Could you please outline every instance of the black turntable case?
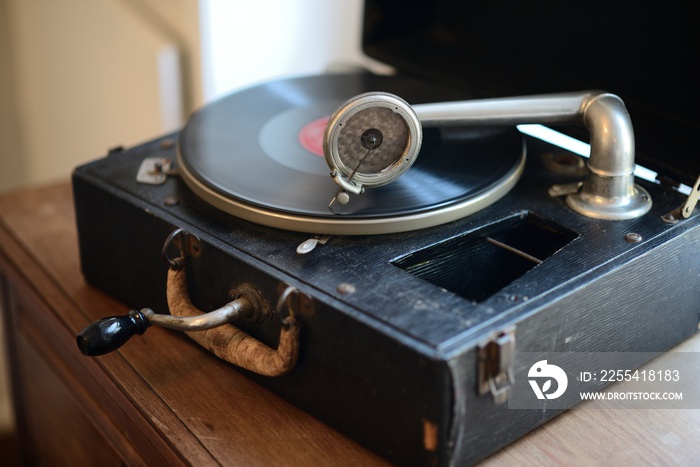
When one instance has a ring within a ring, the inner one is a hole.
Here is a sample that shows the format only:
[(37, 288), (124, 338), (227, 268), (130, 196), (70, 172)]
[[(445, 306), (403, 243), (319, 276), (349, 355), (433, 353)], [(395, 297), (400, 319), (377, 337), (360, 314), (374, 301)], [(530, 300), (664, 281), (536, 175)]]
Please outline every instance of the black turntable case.
[[(528, 161), (522, 180), (506, 197), (476, 214), (442, 226), (398, 234), (332, 237), (309, 254), (299, 255), (295, 249), (311, 235), (261, 226), (224, 214), (196, 197), (178, 177), (171, 177), (162, 185), (143, 185), (134, 179), (145, 157), (175, 157), (177, 132), (130, 149), (114, 149), (107, 157), (77, 168), (73, 177), (82, 269), (87, 280), (135, 308), (148, 307), (165, 314), (165, 265), (161, 257), (163, 242), (176, 227), (184, 229), (201, 239), (204, 254), (187, 265), (192, 302), (205, 311), (226, 303), (230, 289), (242, 283), (254, 284), (273, 305), (282, 285), (293, 285), (313, 299), (313, 311), (303, 315), (298, 365), (288, 374), (274, 379), (246, 372), (254, 380), (394, 462), (403, 465), (463, 465), (476, 462), (560, 413), (561, 409), (509, 410), (502, 397), (508, 386), (526, 384), (527, 365), (516, 358), (520, 352), (662, 352), (697, 332), (700, 315), (699, 265), (700, 218), (696, 215), (671, 225), (660, 220), (685, 200), (669, 187), (675, 183), (692, 184), (700, 169), (687, 150), (697, 119), (686, 116), (698, 99), (674, 55), (697, 57), (698, 41), (684, 43), (691, 16), (677, 10), (654, 16), (609, 10), (605, 27), (619, 26), (631, 35), (618, 47), (606, 44), (594, 73), (573, 73), (591, 58), (578, 30), (583, 20), (601, 19), (588, 8), (550, 3), (540, 11), (504, 13), (498, 2), (366, 2), (364, 46), (367, 54), (432, 83), (446, 83), (473, 97), (602, 88), (621, 95), (636, 125), (638, 160), (663, 174), (663, 184), (640, 182), (655, 200), (651, 212), (637, 220), (601, 221), (579, 216), (546, 192), (551, 185), (581, 178), (548, 166), (550, 160), (574, 155), (527, 137)], [(645, 102), (647, 78), (629, 80), (629, 69), (618, 67), (610, 54), (632, 53), (638, 41), (668, 41), (652, 65), (635, 53), (624, 63), (636, 70), (662, 66), (672, 69), (675, 82)], [(547, 259), (534, 268), (481, 242), (486, 236), (517, 243)], [(239, 326), (274, 348), (279, 331), (279, 320)], [(515, 36), (532, 38), (538, 53), (513, 52)], [(508, 359), (514, 378), (490, 372), (499, 356)], [(663, 99), (667, 111), (655, 113), (654, 99)], [(533, 13), (539, 15), (530, 23), (522, 18)], [(569, 57), (554, 67), (553, 57)], [(541, 49), (554, 41), (557, 51)], [(567, 40), (544, 41), (552, 34)], [(510, 28), (510, 41), (500, 28)]]

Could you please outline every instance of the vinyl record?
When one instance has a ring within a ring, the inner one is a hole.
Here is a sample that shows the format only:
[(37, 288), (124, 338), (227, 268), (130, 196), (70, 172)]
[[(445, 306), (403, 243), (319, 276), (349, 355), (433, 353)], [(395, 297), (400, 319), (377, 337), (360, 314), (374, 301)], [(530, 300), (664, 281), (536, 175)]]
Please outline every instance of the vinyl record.
[(367, 189), (362, 195), (353, 195), (346, 206), (335, 204), (332, 212), (327, 205), (339, 189), (331, 178), (322, 151), (323, 132), (328, 118), (343, 101), (355, 95), (370, 91), (383, 91), (395, 94), (412, 104), (464, 99), (465, 95), (426, 82), (407, 78), (364, 74), (333, 75), (329, 74), (268, 82), (232, 93), (204, 107), (192, 115), (180, 135), (178, 159), (183, 178), (194, 192), (214, 206), (238, 217), (277, 228), (323, 234), (377, 234), (422, 228), (454, 220), (479, 210), (503, 196), (516, 182), (523, 168), (525, 155), (523, 138), (515, 128), (425, 128), (420, 153), (414, 166), (390, 185)]

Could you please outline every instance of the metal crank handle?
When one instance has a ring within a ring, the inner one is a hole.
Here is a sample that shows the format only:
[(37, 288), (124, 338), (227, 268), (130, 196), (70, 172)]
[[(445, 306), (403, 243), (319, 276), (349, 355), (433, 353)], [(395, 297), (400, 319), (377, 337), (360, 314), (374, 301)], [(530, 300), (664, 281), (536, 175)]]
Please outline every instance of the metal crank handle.
[(77, 344), (83, 354), (89, 356), (97, 356), (111, 352), (119, 348), (134, 335), (144, 333), (148, 327), (154, 324), (166, 328), (182, 331), (198, 331), (220, 326), (242, 316), (247, 316), (253, 314), (253, 305), (244, 297), (240, 297), (216, 310), (196, 316), (187, 317), (157, 314), (152, 309), (131, 310), (126, 316), (113, 316), (100, 319), (90, 324), (77, 335)]
[[(299, 325), (291, 308), (282, 323), (277, 349), (269, 347), (231, 324), (232, 319), (262, 320), (271, 317), (271, 311), (264, 300), (251, 288), (243, 287), (239, 290), (237, 298), (218, 309), (207, 313), (202, 312), (191, 303), (188, 292), (185, 268), (169, 269), (167, 280), (167, 298), (170, 315), (155, 314), (151, 309), (133, 310), (125, 316), (103, 318), (89, 325), (77, 335), (77, 344), (83, 354), (89, 356), (103, 355), (119, 348), (130, 338), (136, 334), (143, 334), (151, 324), (186, 332), (188, 336), (223, 360), (253, 372), (267, 376), (280, 376), (292, 370), (296, 364), (299, 347)], [(297, 290), (289, 286), (280, 297), (276, 311), (280, 313), (290, 295)]]

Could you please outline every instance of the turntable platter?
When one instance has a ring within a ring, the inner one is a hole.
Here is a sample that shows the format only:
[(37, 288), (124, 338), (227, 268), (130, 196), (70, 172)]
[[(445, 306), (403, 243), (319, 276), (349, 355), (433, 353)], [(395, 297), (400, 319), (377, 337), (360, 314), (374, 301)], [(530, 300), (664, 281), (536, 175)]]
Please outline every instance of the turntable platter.
[(515, 128), (424, 128), (422, 147), (415, 164), (407, 173), (389, 185), (368, 189), (340, 209), (329, 210), (328, 203), (338, 191), (322, 153), (322, 139), (326, 121), (338, 106), (349, 97), (369, 91), (385, 91), (401, 96), (411, 104), (462, 99), (465, 95), (432, 84), (403, 77), (380, 76), (368, 74), (323, 75), (273, 81), (238, 91), (209, 104), (193, 114), (180, 134), (178, 160), (184, 181), (196, 194), (212, 205), (237, 217), (276, 228), (321, 234), (378, 234), (418, 229), (440, 224), (463, 217), (491, 204), (510, 190), (522, 172), (525, 156), (523, 137)]

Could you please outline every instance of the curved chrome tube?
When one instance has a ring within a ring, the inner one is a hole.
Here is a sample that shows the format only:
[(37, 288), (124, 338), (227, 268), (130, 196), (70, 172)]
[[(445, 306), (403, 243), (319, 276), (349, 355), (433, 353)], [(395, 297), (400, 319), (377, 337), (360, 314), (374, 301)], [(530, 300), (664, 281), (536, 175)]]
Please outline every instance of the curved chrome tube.
[(255, 306), (247, 299), (241, 296), (222, 307), (209, 313), (195, 316), (182, 316), (158, 314), (147, 307), (139, 311), (131, 310), (126, 316), (114, 316), (100, 319), (90, 324), (79, 333), (76, 340), (80, 350), (84, 355), (93, 356), (103, 355), (117, 349), (136, 334), (143, 334), (149, 326), (153, 324), (172, 329), (184, 331), (193, 331), (206, 330), (223, 325), (238, 317), (247, 317), (255, 312)]
[(471, 100), (412, 105), (423, 127), (450, 126), (507, 125), (534, 123), (579, 123), (589, 104), (595, 98), (604, 94), (598, 91), (587, 91), (575, 93), (567, 93)]
[(631, 120), (622, 100), (615, 95), (598, 91), (580, 92), (505, 98), (483, 99), (442, 103), (420, 104), (412, 106), (423, 126), (428, 127), (442, 126), (511, 125), (532, 123), (549, 124), (583, 124), (589, 132), (591, 152), (588, 164), (588, 175), (577, 192), (567, 196), (567, 204), (578, 213), (595, 218), (614, 220), (636, 218), (648, 212), (651, 207), (651, 197), (644, 189), (634, 184), (635, 154), (634, 134)]

